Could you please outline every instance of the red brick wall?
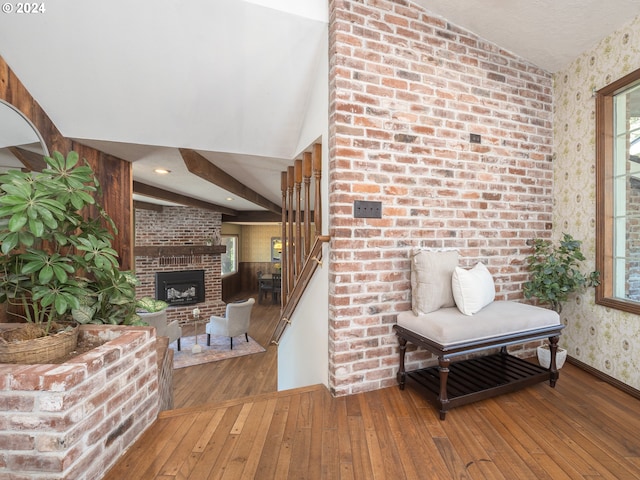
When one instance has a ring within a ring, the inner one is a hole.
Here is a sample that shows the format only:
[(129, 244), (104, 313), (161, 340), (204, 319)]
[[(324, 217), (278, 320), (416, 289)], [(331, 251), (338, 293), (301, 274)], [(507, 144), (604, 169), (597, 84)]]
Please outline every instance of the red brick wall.
[[(221, 213), (190, 207), (163, 207), (162, 211), (135, 209), (135, 232), (136, 246), (205, 245), (207, 239), (212, 237), (214, 231), (221, 231)], [(137, 290), (138, 299), (145, 296), (155, 297), (155, 273), (159, 271), (168, 272), (186, 270), (205, 270), (205, 302), (194, 305), (170, 307), (167, 311), (169, 321), (176, 320), (185, 323), (192, 321), (191, 311), (197, 306), (201, 312), (201, 318), (205, 319), (212, 315), (222, 315), (226, 307), (222, 299), (221, 265), (220, 254), (215, 254), (165, 258), (165, 259), (135, 256), (136, 274), (141, 283)]]
[(147, 327), (124, 327), (101, 325), (82, 325), (80, 336), (98, 338), (106, 343), (63, 364), (21, 365), (1, 364), (0, 372), (0, 478), (25, 479), (62, 479), (89, 480), (99, 479), (155, 420), (159, 409), (158, 370), (154, 329)]
[[(330, 387), (337, 396), (394, 385), (397, 366), (397, 340), (392, 330), (397, 312), (410, 309), (410, 265), (407, 257), (412, 247), (459, 249), (464, 267), (483, 260), (495, 278), (498, 299), (521, 299), (521, 287), (526, 275), (523, 265), (527, 238), (548, 235), (551, 223), (552, 197), (552, 82), (551, 75), (460, 28), (432, 16), (418, 6), (402, 0), (330, 0), (330, 166), (330, 222), (331, 248), (330, 285)], [(382, 201), (383, 219), (353, 219), (353, 200)], [(469, 143), (470, 133), (481, 135), (481, 144)]]

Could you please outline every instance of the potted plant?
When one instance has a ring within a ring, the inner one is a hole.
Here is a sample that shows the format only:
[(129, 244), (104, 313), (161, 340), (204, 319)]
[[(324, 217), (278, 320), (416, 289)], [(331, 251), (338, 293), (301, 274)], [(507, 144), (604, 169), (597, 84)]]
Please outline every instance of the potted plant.
[[(581, 242), (575, 239), (569, 234), (563, 232), (563, 237), (557, 245), (547, 239), (534, 239), (527, 242), (533, 249), (532, 254), (526, 258), (528, 269), (531, 273), (531, 279), (524, 284), (523, 289), (524, 294), (527, 299), (536, 298), (540, 304), (549, 306), (555, 311), (560, 313), (562, 309), (562, 302), (566, 301), (569, 295), (582, 290), (587, 287), (599, 285), (599, 272), (582, 273), (581, 265), (585, 258), (581, 250)], [(548, 367), (548, 345), (538, 347), (538, 357), (541, 364)], [(557, 354), (557, 368), (561, 367), (566, 357), (566, 350), (559, 348)]]
[(136, 302), (137, 313), (145, 324), (156, 328), (156, 332), (158, 336), (168, 336), (170, 344), (177, 340), (177, 349), (181, 350), (180, 339), (182, 335), (182, 330), (177, 320), (168, 321), (166, 310), (169, 304), (162, 300), (157, 300), (151, 297), (143, 297)]
[(168, 303), (162, 300), (157, 300), (151, 297), (144, 297), (138, 300), (135, 303), (137, 314), (143, 318), (148, 317), (153, 314), (155, 316), (164, 316), (166, 319), (166, 310), (168, 306)]
[[(8, 306), (8, 316), (24, 323), (13, 331), (29, 331), (29, 336), (45, 338), (60, 330), (74, 331), (64, 324), (73, 320), (80, 323), (136, 324), (140, 322), (135, 313), (135, 287), (137, 282), (132, 273), (120, 271), (116, 252), (111, 245), (113, 233), (117, 233), (114, 223), (95, 199), (100, 187), (90, 166), (80, 161), (77, 152), (70, 152), (66, 158), (58, 151), (51, 156), (43, 158), (48, 166), (40, 173), (11, 170), (0, 175), (0, 239), (2, 256), (0, 260), (0, 301)], [(14, 341), (0, 340), (0, 347), (7, 347)], [(33, 361), (47, 362), (52, 358)]]

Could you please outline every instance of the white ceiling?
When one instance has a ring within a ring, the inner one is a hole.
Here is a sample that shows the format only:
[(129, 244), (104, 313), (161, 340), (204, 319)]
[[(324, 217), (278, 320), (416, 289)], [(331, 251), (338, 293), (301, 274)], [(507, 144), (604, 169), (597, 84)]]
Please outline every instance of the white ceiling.
[[(187, 173), (177, 148), (194, 148), (213, 163), (276, 204), (280, 202), (280, 174), (305, 145), (303, 131), (311, 121), (314, 86), (327, 61), (327, 0), (111, 0), (107, 1), (59, 0), (44, 3), (46, 11), (38, 15), (0, 14), (0, 53), (64, 135), (132, 162), (136, 180), (238, 210), (262, 210), (244, 200), (227, 201), (228, 193)], [(640, 14), (640, 0), (625, 0), (416, 0), (417, 4), (553, 73), (616, 29)], [(163, 178), (152, 172), (159, 165), (173, 171)]]
[(418, 4), (457, 25), (465, 28), (478, 35), (550, 72), (556, 72), (607, 36), (627, 23), (640, 14), (640, 1), (634, 0), (413, 0)]

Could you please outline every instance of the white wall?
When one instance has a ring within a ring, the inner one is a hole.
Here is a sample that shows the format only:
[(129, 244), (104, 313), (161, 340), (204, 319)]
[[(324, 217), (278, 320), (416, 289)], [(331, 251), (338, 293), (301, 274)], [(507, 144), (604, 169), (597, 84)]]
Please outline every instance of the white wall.
[[(323, 265), (317, 269), (293, 315), (291, 321), (280, 341), (278, 352), (278, 391), (322, 383), (327, 387), (328, 383), (328, 281), (329, 244), (323, 244)], [(321, 186), (324, 202), (322, 212), (322, 232), (316, 232), (320, 235), (328, 231), (328, 134), (328, 32), (318, 53), (319, 60), (313, 96), (309, 105), (305, 123), (301, 126), (299, 148), (302, 151), (321, 137), (322, 147), (322, 164), (323, 173)]]
[(324, 244), (323, 249), (324, 264), (316, 272), (291, 319), (291, 325), (287, 327), (280, 341), (278, 352), (278, 390), (284, 390), (318, 384), (328, 385), (328, 269), (327, 265), (328, 245)]

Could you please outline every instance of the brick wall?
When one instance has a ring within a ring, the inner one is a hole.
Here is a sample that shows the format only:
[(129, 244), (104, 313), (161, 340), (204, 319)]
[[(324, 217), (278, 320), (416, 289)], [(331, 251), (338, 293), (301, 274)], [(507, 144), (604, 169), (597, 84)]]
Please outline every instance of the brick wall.
[(0, 365), (0, 478), (10, 478), (15, 480), (62, 479), (86, 480), (102, 478), (103, 474), (157, 417), (159, 405), (158, 372), (154, 329), (147, 327), (81, 326), (80, 336), (99, 338), (106, 343), (63, 364), (57, 365)]
[[(162, 211), (135, 209), (135, 232), (136, 246), (162, 246), (205, 245), (207, 240), (213, 237), (214, 231), (221, 232), (221, 213), (190, 207), (163, 207)], [(138, 298), (146, 296), (155, 297), (155, 273), (159, 271), (168, 272), (187, 270), (205, 270), (205, 302), (186, 306), (172, 306), (167, 311), (168, 321), (178, 320), (183, 324), (193, 321), (191, 313), (196, 306), (201, 310), (201, 318), (207, 318), (211, 315), (222, 315), (226, 307), (222, 299), (221, 265), (219, 253), (214, 255), (192, 255), (160, 258), (135, 256), (136, 274), (141, 283), (137, 290)]]
[[(329, 126), (330, 172), (329, 187), (331, 251), (330, 280), (330, 387), (337, 396), (394, 385), (397, 366), (397, 340), (392, 331), (396, 312), (410, 309), (410, 268), (408, 253), (412, 247), (460, 249), (463, 267), (484, 261), (495, 278), (498, 299), (519, 299), (526, 272), (523, 267), (527, 238), (548, 235), (551, 225), (552, 195), (552, 76), (534, 66), (404, 0), (330, 0), (330, 121)], [(353, 200), (382, 201), (383, 219), (353, 219)], [(409, 362), (426, 360), (426, 354), (412, 351)], [(481, 135), (481, 144), (470, 143), (470, 133)]]

